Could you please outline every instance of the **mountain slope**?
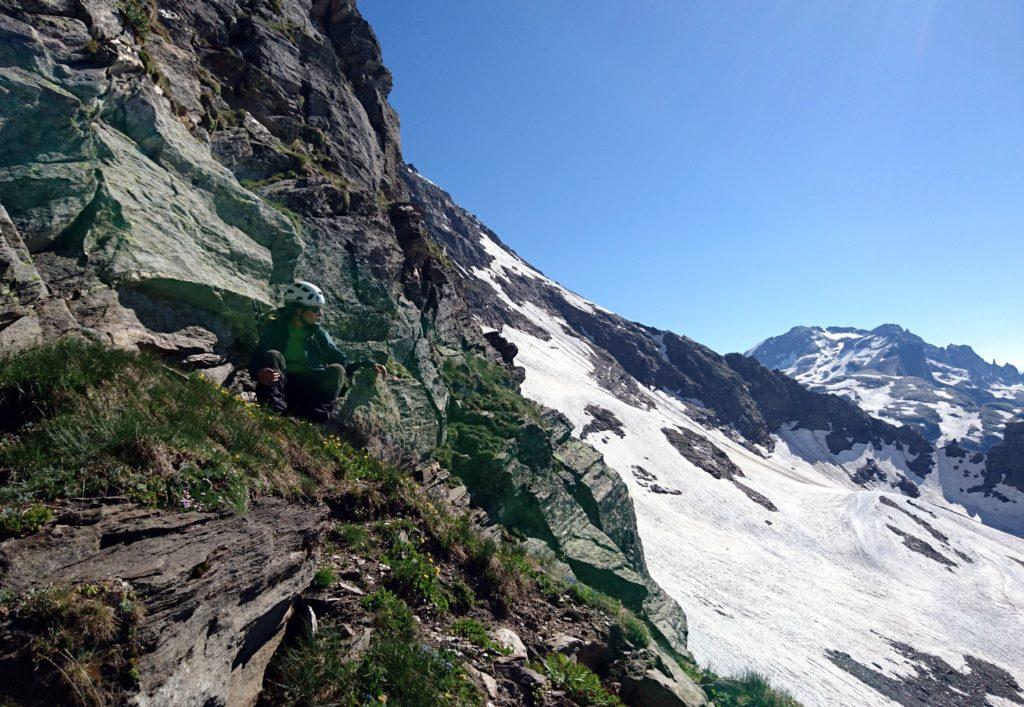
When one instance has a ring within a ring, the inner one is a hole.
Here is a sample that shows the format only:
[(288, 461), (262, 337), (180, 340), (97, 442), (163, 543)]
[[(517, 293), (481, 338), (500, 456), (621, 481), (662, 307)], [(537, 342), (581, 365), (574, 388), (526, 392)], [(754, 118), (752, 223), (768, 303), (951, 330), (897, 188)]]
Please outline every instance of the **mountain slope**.
[(455, 263), (469, 302), (484, 331), (500, 331), (506, 355), (525, 369), (524, 394), (567, 415), (576, 434), (594, 443), (630, 489), (651, 574), (689, 610), (691, 646), (697, 658), (729, 671), (756, 666), (808, 704), (923, 704), (922, 693), (931, 705), (981, 703), (988, 693), (1022, 704), (1020, 655), (1024, 615), (1024, 541), (981, 524), (944, 498), (933, 448), (914, 430), (873, 419), (844, 399), (812, 392), (742, 356), (722, 357), (686, 338), (624, 320), (562, 287), (517, 257), (480, 221), (455, 205), (446, 193), (410, 169), (403, 175), (428, 231)]
[[(322, 323), (352, 357), (386, 361), (394, 375), (378, 378), (370, 368), (355, 372), (332, 429), (378, 457), (415, 469), (443, 450), (460, 461), (478, 432), (493, 473), (472, 487), (444, 488), (460, 500), (485, 496), (494, 518), (480, 511), (473, 517), (493, 535), (503, 532), (498, 520), (522, 543), (544, 554), (567, 580), (585, 580), (644, 614), (653, 637), (686, 656), (686, 618), (649, 576), (627, 487), (590, 446), (572, 438), (564, 418), (522, 398), (498, 351), (480, 333), (438, 248), (426, 236), (403, 183), (398, 119), (386, 99), (392, 83), (372, 31), (351, 0), (86, 0), (0, 0), (0, 354), (31, 350), (64, 337), (85, 338), (110, 346), (152, 352), (176, 367), (171, 380), (198, 372), (248, 419), (239, 396), (251, 398), (253, 386), (245, 366), (256, 331), (291, 279), (316, 280), (329, 297)], [(326, 542), (317, 519), (343, 513), (351, 501), (306, 513), (318, 529), (276, 570), (251, 591), (242, 581), (223, 582), (225, 606), (274, 608), (253, 627), (246, 620), (185, 631), (173, 649), (198, 661), (148, 663), (139, 679), (122, 686), (128, 702), (143, 681), (149, 694), (173, 694), (175, 703), (246, 703), (261, 687), (263, 671), (299, 602)], [(118, 485), (21, 487), (23, 466), (0, 458), (0, 518), (30, 533), (2, 544), (0, 596), (25, 595), (50, 584), (67, 519), (50, 508), (113, 492), (117, 503), (158, 505), (153, 495)], [(245, 469), (232, 455), (194, 463), (168, 445), (147, 444), (143, 432), (161, 416), (141, 415), (118, 429), (129, 437), (114, 450), (129, 455), (115, 469), (152, 471), (182, 495), (180, 501), (146, 511), (180, 560), (175, 569), (205, 579), (211, 547), (229, 552), (216, 535), (201, 544), (182, 530), (179, 516), (218, 471)], [(10, 439), (31, 436), (38, 421), (17, 391), (0, 394), (4, 454)], [(120, 566), (104, 565), (99, 557), (88, 571), (140, 584), (141, 612), (159, 615), (163, 596)], [(153, 531), (113, 513), (102, 534), (129, 543)], [(76, 423), (57, 435), (79, 451), (108, 438)], [(276, 567), (266, 561), (267, 548), (247, 541), (234, 559), (238, 566)], [(115, 551), (82, 529), (82, 557), (106, 556)], [(36, 565), (6, 561), (6, 553), (38, 543)], [(490, 407), (506, 412), (522, 413), (492, 435)], [(677, 667), (664, 667), (661, 688), (690, 681)], [(250, 510), (242, 503), (224, 510), (244, 529)], [(160, 631), (139, 650), (148, 655), (168, 647)], [(224, 676), (222, 683), (182, 677), (190, 672)], [(199, 423), (195, 429), (223, 437), (223, 425)], [(72, 464), (74, 473), (93, 478), (92, 465)], [(219, 641), (242, 652), (203, 650)], [(464, 434), (456, 447), (451, 416)], [(118, 399), (103, 409), (117, 412), (125, 403)], [(0, 615), (0, 634), (14, 618)], [(179, 574), (167, 574), (169, 585), (181, 585)], [(279, 518), (304, 511), (290, 506)]]
[(1024, 413), (1024, 375), (1011, 365), (998, 366), (984, 361), (968, 346), (937, 347), (896, 325), (886, 324), (869, 331), (845, 327), (795, 327), (783, 335), (767, 339), (746, 353), (769, 368), (779, 370), (814, 390), (834, 393), (850, 399), (875, 417), (898, 424), (912, 425), (920, 429), (928, 440), (939, 446), (955, 440), (970, 450), (986, 450), (1000, 440), (1006, 423)]

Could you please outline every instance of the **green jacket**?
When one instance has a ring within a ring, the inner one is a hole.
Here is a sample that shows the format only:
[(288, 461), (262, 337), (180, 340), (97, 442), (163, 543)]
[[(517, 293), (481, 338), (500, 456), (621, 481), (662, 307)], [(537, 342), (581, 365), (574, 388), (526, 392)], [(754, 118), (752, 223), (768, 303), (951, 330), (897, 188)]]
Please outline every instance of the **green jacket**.
[[(357, 367), (374, 365), (370, 361), (352, 360), (339, 349), (325, 329), (318, 324), (306, 327), (308, 334), (303, 345), (309, 371), (323, 371), (326, 365), (335, 363), (343, 365), (350, 376)], [(269, 320), (262, 332), (258, 343), (252, 354), (249, 365), (250, 373), (255, 377), (259, 369), (263, 367), (263, 355), (270, 350), (277, 350), (283, 354), (287, 345), (289, 323), (282, 318)]]

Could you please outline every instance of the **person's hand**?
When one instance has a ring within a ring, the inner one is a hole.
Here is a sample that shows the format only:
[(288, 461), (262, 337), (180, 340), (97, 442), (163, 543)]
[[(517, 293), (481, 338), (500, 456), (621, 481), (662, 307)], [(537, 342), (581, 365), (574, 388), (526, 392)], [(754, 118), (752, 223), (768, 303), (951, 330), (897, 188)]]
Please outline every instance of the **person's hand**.
[(381, 364), (377, 363), (373, 365), (375, 370), (376, 370), (377, 374), (383, 376), (385, 380), (389, 378), (388, 372), (385, 366)]
[(259, 382), (264, 385), (270, 385), (276, 382), (281, 378), (281, 374), (278, 370), (268, 367), (264, 367), (257, 372), (257, 378)]

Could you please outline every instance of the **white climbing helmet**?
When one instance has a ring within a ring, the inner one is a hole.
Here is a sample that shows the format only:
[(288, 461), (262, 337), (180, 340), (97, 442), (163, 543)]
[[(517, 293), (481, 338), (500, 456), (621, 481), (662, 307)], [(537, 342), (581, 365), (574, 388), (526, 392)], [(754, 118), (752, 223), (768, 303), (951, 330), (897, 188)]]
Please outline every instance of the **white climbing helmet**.
[(304, 281), (296, 281), (285, 290), (284, 301), (284, 305), (296, 304), (308, 307), (313, 307), (325, 305), (325, 298), (321, 289), (311, 283)]

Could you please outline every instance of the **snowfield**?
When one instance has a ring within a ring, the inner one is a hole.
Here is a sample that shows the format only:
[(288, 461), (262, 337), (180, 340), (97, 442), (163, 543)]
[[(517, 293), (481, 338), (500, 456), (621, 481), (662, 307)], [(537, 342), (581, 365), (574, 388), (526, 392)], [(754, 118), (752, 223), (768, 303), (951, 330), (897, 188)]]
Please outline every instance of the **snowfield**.
[[(622, 424), (623, 437), (610, 430), (587, 436), (629, 487), (651, 575), (682, 605), (690, 620), (690, 647), (697, 661), (727, 675), (755, 668), (808, 705), (877, 705), (896, 704), (829, 658), (842, 653), (883, 676), (917, 680), (923, 669), (892, 647), (895, 641), (942, 659), (961, 672), (968, 672), (966, 655), (999, 665), (1024, 686), (1024, 540), (987, 526), (944, 497), (949, 480), (965, 472), (943, 456), (917, 499), (856, 485), (849, 476), (870, 459), (887, 476), (912, 475), (900, 450), (859, 445), (837, 457), (828, 451), (822, 431), (782, 429), (771, 452), (737, 442), (719, 430), (705, 428), (691, 417), (687, 403), (664, 391), (642, 387), (647, 407), (636, 407), (620, 400), (595, 382), (592, 344), (571, 331), (562, 319), (533, 304), (514, 302), (501, 288), (504, 267), (531, 277), (544, 277), (481, 233), (484, 248), (495, 257), (489, 268), (473, 270), (507, 304), (551, 335), (547, 341), (506, 325), (500, 333), (519, 347), (516, 363), (526, 369), (523, 395), (566, 414), (578, 435), (589, 420), (588, 404), (609, 410)], [(743, 484), (768, 498), (778, 509), (775, 513), (751, 499), (735, 485), (692, 464), (670, 444), (662, 428), (684, 429), (708, 439), (744, 472)], [(881, 352), (883, 342), (837, 360), (836, 374)], [(885, 408), (891, 387), (882, 386), (860, 396), (870, 408)], [(943, 434), (962, 433), (975, 420), (955, 419), (951, 410)], [(595, 306), (552, 282), (574, 307)], [(848, 336), (838, 335), (826, 343), (840, 345)], [(994, 697), (990, 704), (1014, 704)]]

